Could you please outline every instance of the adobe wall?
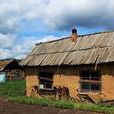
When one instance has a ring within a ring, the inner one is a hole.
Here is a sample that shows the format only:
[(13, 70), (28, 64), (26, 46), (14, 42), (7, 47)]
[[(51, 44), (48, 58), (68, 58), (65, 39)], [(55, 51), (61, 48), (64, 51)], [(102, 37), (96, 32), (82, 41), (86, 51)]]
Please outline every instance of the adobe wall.
[(41, 69), (37, 68), (32, 68), (28, 69), (27, 67), (26, 72), (26, 82), (27, 96), (30, 96), (31, 91), (30, 88), (35, 85), (39, 86), (38, 74), (38, 70), (47, 71), (53, 71), (54, 74), (53, 79), (53, 87), (57, 87), (59, 86), (63, 87), (64, 86), (69, 88), (70, 95), (73, 97), (77, 97), (77, 90), (81, 89), (80, 88), (80, 82), (79, 84), (80, 78), (80, 71), (87, 70), (93, 70), (97, 69), (101, 71), (101, 91), (97, 92), (84, 92), (90, 95), (93, 99), (98, 99), (102, 98), (106, 100), (110, 100), (114, 99), (114, 65), (112, 64), (108, 64), (110, 65), (101, 65), (96, 67), (93, 65), (89, 65), (77, 67), (47, 67)]
[(60, 87), (58, 86), (63, 87), (68, 87), (69, 88), (69, 92), (71, 97), (76, 97), (77, 93), (77, 89), (79, 88), (79, 78), (80, 80), (79, 75), (79, 71), (77, 70), (73, 67), (66, 67), (62, 68), (60, 67), (57, 72), (56, 71), (53, 79), (53, 86), (56, 87)]
[(31, 96), (32, 90), (33, 85), (34, 86), (38, 86), (39, 84), (38, 76), (38, 72), (36, 68), (27, 68), (25, 69), (26, 79), (25, 77), (26, 81), (26, 94), (27, 96)]
[[(69, 92), (71, 97), (78, 98), (79, 100), (79, 97), (77, 96), (80, 91), (80, 72), (86, 70), (93, 70), (96, 68), (93, 66), (91, 66), (87, 65), (89, 66), (84, 67), (86, 66), (76, 67), (71, 66), (73, 67), (68, 67), (60, 68), (58, 72), (56, 74), (55, 72), (53, 86), (59, 87), (58, 86), (64, 87), (62, 86), (64, 86), (69, 88)], [(88, 96), (92, 96), (92, 99), (96, 99), (94, 100), (98, 99), (97, 95), (98, 97), (100, 93), (98, 92), (86, 92), (85, 93), (90, 95)]]
[(101, 73), (102, 77), (102, 87), (101, 85), (102, 90), (101, 91), (104, 96), (104, 99), (107, 100), (112, 100), (113, 99), (114, 101), (114, 65), (112, 64), (108, 64), (110, 65), (102, 65), (100, 68), (102, 75)]

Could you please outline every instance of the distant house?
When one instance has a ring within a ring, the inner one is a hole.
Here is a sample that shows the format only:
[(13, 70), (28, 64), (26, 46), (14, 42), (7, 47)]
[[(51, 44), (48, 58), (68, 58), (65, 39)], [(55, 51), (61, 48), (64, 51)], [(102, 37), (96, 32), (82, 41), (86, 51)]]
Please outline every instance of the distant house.
[(114, 99), (114, 33), (113, 31), (109, 32), (104, 32), (92, 34), (78, 36), (75, 28), (74, 30), (73, 28), (71, 37), (69, 37), (57, 40), (42, 43), (36, 44), (36, 46), (32, 51), (21, 63), (21, 64), (24, 68), (26, 73), (26, 86), (27, 96), (31, 96), (32, 92), (32, 87), (37, 87), (38, 85), (38, 91), (43, 90), (49, 90), (55, 88), (53, 87), (60, 88), (67, 88), (70, 96), (74, 98), (79, 98), (84, 95), (87, 96), (93, 100), (110, 100)]
[(14, 80), (23, 79), (24, 77), (24, 72), (23, 67), (19, 65), (18, 61), (14, 59), (7, 59), (3, 60), (0, 60), (0, 82), (7, 80)]

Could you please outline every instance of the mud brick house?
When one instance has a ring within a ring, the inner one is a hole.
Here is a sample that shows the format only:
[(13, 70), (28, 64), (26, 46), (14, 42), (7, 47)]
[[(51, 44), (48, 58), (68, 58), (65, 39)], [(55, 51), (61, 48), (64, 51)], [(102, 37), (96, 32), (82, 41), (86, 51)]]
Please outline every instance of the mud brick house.
[(3, 77), (7, 79), (5, 80), (17, 80), (25, 78), (24, 77), (24, 71), (23, 67), (19, 65), (18, 61), (14, 59), (7, 59), (3, 60), (0, 60), (0, 77), (1, 77), (5, 76)]
[(86, 95), (90, 98), (94, 100), (113, 100), (114, 98), (114, 33), (113, 31), (107, 32), (103, 32), (91, 34), (83, 35), (77, 35), (77, 31), (78, 30), (74, 29), (72, 31), (72, 35), (69, 37), (56, 40), (42, 43), (36, 44), (36, 46), (32, 51), (21, 63), (21, 65), (25, 67), (24, 68), (26, 73), (26, 86), (27, 96), (31, 96), (32, 91), (32, 87), (38, 87), (39, 90), (50, 90), (54, 88), (55, 86), (56, 88), (63, 87), (67, 87), (69, 91), (69, 95), (74, 98), (77, 98), (81, 96)]

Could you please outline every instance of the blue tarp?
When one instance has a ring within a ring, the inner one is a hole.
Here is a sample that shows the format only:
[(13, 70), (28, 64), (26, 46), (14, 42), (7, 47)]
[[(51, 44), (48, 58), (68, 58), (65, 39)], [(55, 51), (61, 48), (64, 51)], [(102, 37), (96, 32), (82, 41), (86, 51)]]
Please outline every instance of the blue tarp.
[(2, 83), (6, 81), (6, 73), (2, 72), (0, 72), (0, 83)]

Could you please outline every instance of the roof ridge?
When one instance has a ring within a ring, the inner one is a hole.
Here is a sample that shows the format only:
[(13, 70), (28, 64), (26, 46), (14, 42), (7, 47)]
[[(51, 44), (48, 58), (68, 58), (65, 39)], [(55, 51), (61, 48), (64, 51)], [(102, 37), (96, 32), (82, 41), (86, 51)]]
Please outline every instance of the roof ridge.
[[(92, 33), (81, 35), (77, 36), (79, 37), (81, 37), (88, 36), (98, 34), (107, 33), (114, 32), (114, 30), (110, 30), (108, 31), (104, 31)], [(48, 41), (37, 43), (35, 44), (38, 45), (48, 43), (54, 42), (66, 39), (70, 38), (70, 36), (67, 36), (62, 38), (49, 41)]]

